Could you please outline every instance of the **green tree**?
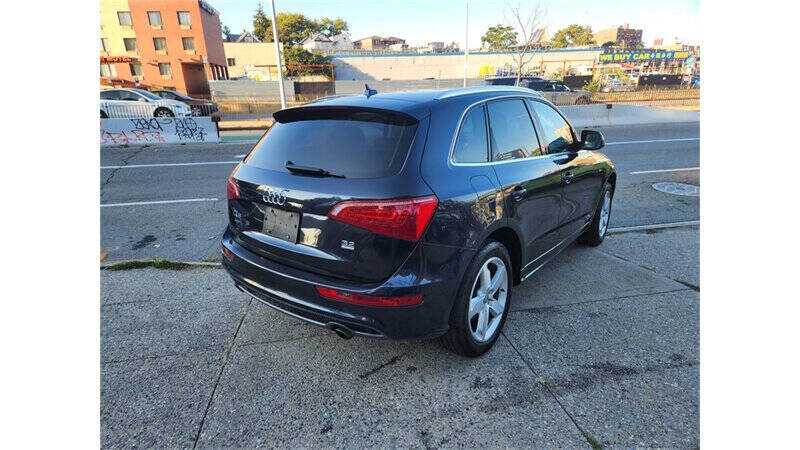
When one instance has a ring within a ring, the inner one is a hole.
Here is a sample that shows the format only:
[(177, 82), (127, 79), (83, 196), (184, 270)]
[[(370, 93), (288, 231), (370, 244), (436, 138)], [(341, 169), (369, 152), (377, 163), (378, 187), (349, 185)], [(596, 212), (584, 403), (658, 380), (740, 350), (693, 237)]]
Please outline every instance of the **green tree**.
[(230, 28), (226, 25), (223, 25), (222, 28), (222, 35), (223, 39), (227, 41), (231, 32)]
[(277, 14), (278, 34), (281, 43), (285, 46), (292, 46), (297, 44), (312, 33), (317, 31), (317, 22), (314, 21), (299, 13), (288, 13), (282, 12)]
[(341, 18), (332, 19), (324, 17), (316, 21), (315, 25), (316, 31), (321, 33), (329, 37), (337, 35), (348, 31), (349, 27), (346, 21)]
[[(314, 69), (310, 68), (301, 69), (290, 66), (304, 65), (331, 65), (324, 56), (310, 52), (301, 46), (289, 46), (284, 48), (283, 57), (286, 66), (285, 75), (290, 76), (302, 75), (314, 73), (320, 73)], [(331, 76), (330, 67), (325, 67), (321, 73), (329, 77)]]
[(561, 48), (590, 45), (595, 44), (592, 32), (591, 26), (582, 26), (578, 24), (572, 24), (565, 28), (558, 31), (554, 36), (552, 40), (552, 48)]
[(263, 42), (273, 42), (272, 25), (272, 21), (266, 14), (260, 2), (253, 18), (253, 34)]
[(482, 46), (494, 51), (505, 50), (517, 45), (517, 33), (512, 26), (505, 26), (501, 24), (498, 24), (494, 26), (490, 26), (485, 34), (481, 38), (481, 42)]

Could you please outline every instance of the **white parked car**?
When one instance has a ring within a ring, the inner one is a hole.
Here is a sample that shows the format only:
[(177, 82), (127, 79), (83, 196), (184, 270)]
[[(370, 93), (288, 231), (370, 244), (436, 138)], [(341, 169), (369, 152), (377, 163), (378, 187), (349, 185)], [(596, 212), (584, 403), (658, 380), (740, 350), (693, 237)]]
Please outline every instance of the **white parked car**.
[(183, 102), (162, 98), (145, 90), (139, 89), (115, 88), (100, 91), (100, 118), (154, 117), (184, 117), (192, 115), (191, 108)]

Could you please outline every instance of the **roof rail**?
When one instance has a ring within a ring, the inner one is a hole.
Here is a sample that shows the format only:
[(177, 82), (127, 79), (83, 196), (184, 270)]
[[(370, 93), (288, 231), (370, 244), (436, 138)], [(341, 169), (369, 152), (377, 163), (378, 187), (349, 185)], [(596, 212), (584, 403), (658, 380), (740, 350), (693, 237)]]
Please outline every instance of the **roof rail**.
[(459, 88), (448, 90), (435, 99), (440, 100), (466, 95), (485, 92), (513, 92), (524, 93), (529, 95), (533, 95), (541, 97), (540, 93), (531, 89), (515, 86), (489, 85), (484, 85), (480, 86), (475, 86), (463, 88)]

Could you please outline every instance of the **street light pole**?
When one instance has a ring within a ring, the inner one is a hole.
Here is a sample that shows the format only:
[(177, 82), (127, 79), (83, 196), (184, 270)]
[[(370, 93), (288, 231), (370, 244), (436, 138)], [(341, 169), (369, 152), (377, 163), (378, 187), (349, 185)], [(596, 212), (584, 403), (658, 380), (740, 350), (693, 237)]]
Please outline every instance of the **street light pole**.
[(281, 56), (279, 39), (278, 36), (277, 19), (274, 0), (271, 0), (272, 16), (272, 22), (273, 34), (276, 56), (276, 60), (278, 75), (280, 97), (282, 110), (286, 108), (286, 103), (283, 80)]
[(468, 56), (469, 52), (468, 45), (468, 40), (469, 6), (469, 0), (466, 0), (465, 30), (464, 53), (464, 72), (463, 87), (467, 87), (468, 62)]

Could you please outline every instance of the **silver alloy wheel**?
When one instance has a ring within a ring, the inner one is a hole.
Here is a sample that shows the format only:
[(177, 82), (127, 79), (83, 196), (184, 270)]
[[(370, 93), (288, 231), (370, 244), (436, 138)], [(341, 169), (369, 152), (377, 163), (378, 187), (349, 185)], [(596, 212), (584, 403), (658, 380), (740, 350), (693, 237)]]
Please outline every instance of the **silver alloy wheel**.
[(470, 297), (467, 318), (467, 324), (474, 339), (479, 342), (485, 342), (493, 338), (499, 327), (505, 310), (508, 291), (508, 274), (504, 261), (498, 257), (492, 257), (484, 263), (478, 273), (470, 291)]
[(601, 237), (605, 235), (607, 228), (610, 212), (611, 196), (609, 191), (605, 191), (599, 219), (599, 234)]

